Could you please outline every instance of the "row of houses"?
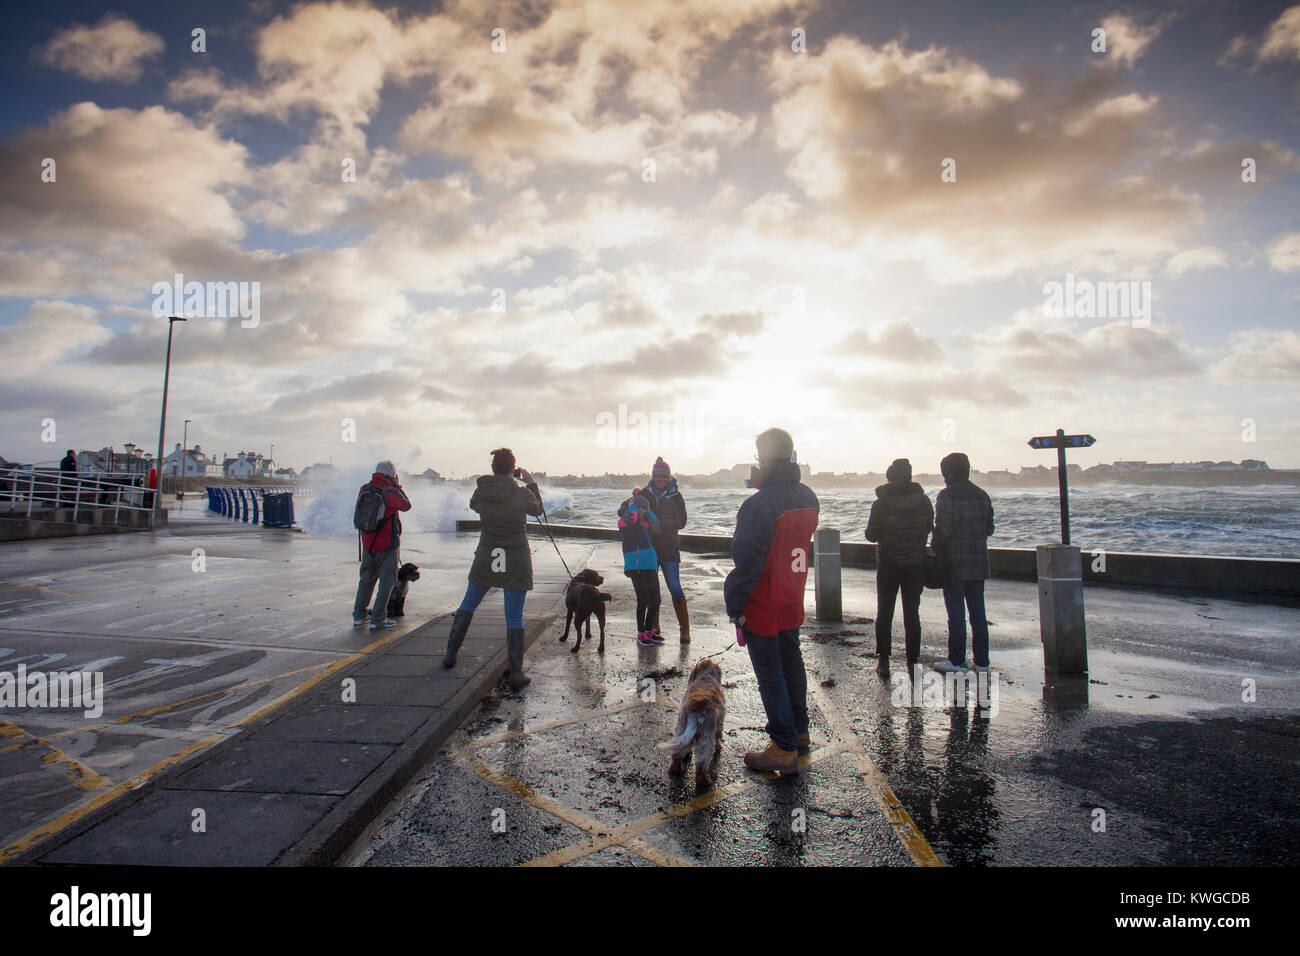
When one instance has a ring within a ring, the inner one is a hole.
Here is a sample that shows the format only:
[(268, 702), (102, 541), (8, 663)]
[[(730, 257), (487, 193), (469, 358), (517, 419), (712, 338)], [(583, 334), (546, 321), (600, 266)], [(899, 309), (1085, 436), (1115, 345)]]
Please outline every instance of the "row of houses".
[(235, 478), (263, 478), (294, 479), (298, 477), (293, 468), (275, 468), (273, 461), (260, 453), (241, 451), (234, 457), (222, 456), (220, 461), (207, 455), (196, 442), (194, 448), (182, 449), (179, 442), (164, 460), (163, 475), (172, 475)]
[[(168, 476), (223, 478), (273, 478), (292, 479), (298, 477), (292, 468), (275, 468), (270, 460), (259, 453), (241, 451), (234, 457), (223, 456), (219, 459), (208, 456), (198, 444), (188, 449), (182, 449), (180, 443), (176, 443), (173, 451), (165, 456), (162, 474)], [(133, 443), (127, 443), (121, 451), (109, 445), (99, 450), (80, 450), (76, 454), (78, 472), (83, 475), (116, 474), (148, 475), (154, 466), (154, 457)]]

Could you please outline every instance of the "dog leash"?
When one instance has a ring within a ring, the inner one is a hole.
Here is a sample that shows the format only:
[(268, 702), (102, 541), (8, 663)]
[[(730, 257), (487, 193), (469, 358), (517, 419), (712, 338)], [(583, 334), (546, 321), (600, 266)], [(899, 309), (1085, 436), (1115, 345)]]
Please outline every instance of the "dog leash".
[(701, 660), (720, 655), (725, 653), (738, 644), (734, 641), (721, 651), (708, 655), (704, 655)]
[[(573, 575), (564, 559), (562, 554), (551, 533), (549, 526), (549, 520), (544, 522), (541, 518), (537, 518), (538, 524), (544, 528), (565, 569), (572, 581)], [(539, 488), (538, 495), (538, 499), (542, 509), (543, 516), (546, 516), (546, 511)]]

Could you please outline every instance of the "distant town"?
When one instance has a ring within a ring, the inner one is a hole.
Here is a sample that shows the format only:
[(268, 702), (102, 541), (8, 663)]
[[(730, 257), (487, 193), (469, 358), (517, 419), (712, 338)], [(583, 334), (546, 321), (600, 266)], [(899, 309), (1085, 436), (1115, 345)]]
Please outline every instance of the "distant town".
[[(1156, 462), (1124, 460), (1085, 467), (1071, 463), (1066, 467), (1072, 484), (1106, 483), (1210, 485), (1294, 483), (1300, 481), (1300, 470), (1274, 470), (1263, 460), (1247, 459), (1240, 461), (1214, 461)], [(268, 454), (242, 450), (233, 455), (210, 456), (197, 444), (184, 450), (178, 442), (165, 457), (161, 476), (170, 480), (178, 476), (190, 479), (288, 482), (310, 484), (327, 483), (338, 470), (331, 462), (314, 463), (299, 470), (276, 464)], [(138, 475), (146, 479), (154, 465), (154, 456), (136, 444), (126, 443), (119, 449), (112, 446), (76, 452), (77, 472), (83, 475)], [(1057, 483), (1056, 465), (1042, 464), (1011, 470), (971, 471), (971, 481), (990, 486), (1044, 486)], [(535, 470), (536, 477), (552, 486), (574, 488), (630, 488), (646, 480), (646, 474), (554, 475)], [(808, 464), (799, 464), (804, 481), (812, 487), (873, 487), (886, 481), (882, 472), (814, 472)], [(700, 488), (743, 488), (754, 466), (750, 462), (704, 474), (676, 474), (682, 484)], [(449, 480), (431, 467), (406, 475), (407, 480), (442, 482)], [(939, 474), (917, 473), (915, 479), (926, 487), (943, 484)], [(32, 467), (0, 458), (0, 468), (21, 469)], [(450, 479), (457, 483), (471, 483), (478, 475)], [(35, 465), (38, 470), (51, 467), (48, 463)]]

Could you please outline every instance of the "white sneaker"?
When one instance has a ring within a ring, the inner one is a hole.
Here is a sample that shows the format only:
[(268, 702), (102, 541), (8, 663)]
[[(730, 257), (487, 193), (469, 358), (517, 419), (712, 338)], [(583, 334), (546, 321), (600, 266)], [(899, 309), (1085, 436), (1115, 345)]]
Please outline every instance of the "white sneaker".
[(989, 672), (991, 665), (982, 666), (975, 664), (972, 669), (980, 673), (985, 673)]
[(354, 617), (352, 620), (352, 627), (361, 627), (365, 626), (367, 622), (367, 618), (364, 616), (359, 617)]
[(369, 626), (371, 630), (396, 627), (400, 623), (396, 620), (391, 618), (386, 618), (381, 622), (371, 622)]
[(948, 673), (967, 673), (968, 669), (963, 665), (952, 664), (948, 659), (942, 659), (933, 665), (936, 671)]

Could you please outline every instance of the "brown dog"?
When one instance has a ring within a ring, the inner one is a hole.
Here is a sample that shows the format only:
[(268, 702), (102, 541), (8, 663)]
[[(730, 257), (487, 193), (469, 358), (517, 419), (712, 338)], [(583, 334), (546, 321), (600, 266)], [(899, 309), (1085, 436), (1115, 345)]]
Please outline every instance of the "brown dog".
[(694, 750), (696, 789), (702, 792), (712, 789), (715, 777), (714, 766), (720, 752), (726, 711), (726, 700), (722, 686), (720, 666), (710, 658), (702, 658), (692, 669), (679, 711), (675, 738), (657, 746), (671, 751), (672, 755), (668, 770), (674, 774), (682, 774), (684, 758)]
[(559, 640), (563, 642), (567, 641), (571, 622), (576, 621), (576, 640), (571, 652), (577, 653), (582, 643), (584, 622), (586, 625), (586, 637), (591, 639), (591, 616), (596, 615), (600, 628), (599, 654), (605, 651), (605, 603), (611, 600), (610, 594), (599, 591), (598, 585), (603, 584), (603, 577), (593, 569), (584, 569), (574, 576), (566, 587), (565, 596), (567, 613), (564, 633)]

